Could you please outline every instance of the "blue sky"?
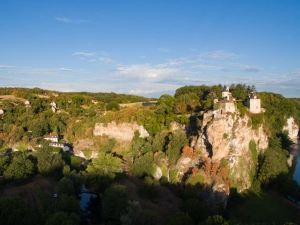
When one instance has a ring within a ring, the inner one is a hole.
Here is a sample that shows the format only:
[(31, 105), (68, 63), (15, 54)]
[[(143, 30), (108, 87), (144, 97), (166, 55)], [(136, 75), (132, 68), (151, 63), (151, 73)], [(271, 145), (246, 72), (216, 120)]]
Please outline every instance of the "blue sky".
[(176, 88), (185, 85), (245, 83), (257, 85), (257, 89), (282, 93), (286, 96), (300, 96), (300, 0), (294, 0), (235, 0), (201, 0), (112, 0), (108, 1), (76, 0), (69, 1), (65, 0), (25, 0), (0, 0), (0, 86), (15, 86), (38, 87), (63, 91), (110, 91), (150, 96), (156, 96), (162, 93), (172, 93)]

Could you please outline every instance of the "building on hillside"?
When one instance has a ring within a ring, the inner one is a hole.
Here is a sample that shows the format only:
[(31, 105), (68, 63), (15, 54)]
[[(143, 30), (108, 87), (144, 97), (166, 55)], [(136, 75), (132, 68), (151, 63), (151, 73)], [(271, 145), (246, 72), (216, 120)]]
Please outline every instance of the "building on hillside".
[(24, 103), (26, 108), (30, 108), (31, 106), (30, 100), (29, 102), (27, 99)]
[(44, 140), (51, 141), (53, 143), (58, 143), (60, 138), (59, 137), (58, 135), (55, 135), (51, 136), (46, 136), (45, 135)]
[(232, 113), (236, 112), (236, 107), (235, 100), (236, 102), (235, 98), (233, 98), (232, 94), (227, 86), (226, 86), (222, 92), (222, 96), (221, 100), (215, 99), (214, 98), (214, 103), (221, 111), (221, 113)]
[(222, 99), (227, 99), (228, 101), (231, 97), (232, 99), (232, 95), (229, 89), (229, 87), (225, 86), (222, 92)]
[(53, 112), (54, 114), (58, 109), (57, 105), (54, 101), (50, 103), (51, 109)]
[(0, 116), (4, 115), (4, 110), (2, 109), (0, 109)]
[(95, 105), (99, 104), (98, 103), (98, 101), (96, 100), (92, 100), (92, 103)]
[(70, 152), (71, 151), (71, 147), (69, 145), (65, 144), (57, 143), (53, 142), (48, 145), (55, 148), (60, 148), (61, 149), (65, 152)]
[(247, 103), (247, 107), (249, 108), (249, 112), (254, 114), (258, 114), (262, 112), (261, 104), (261, 100), (257, 95), (255, 92), (250, 92), (252, 93), (248, 96)]

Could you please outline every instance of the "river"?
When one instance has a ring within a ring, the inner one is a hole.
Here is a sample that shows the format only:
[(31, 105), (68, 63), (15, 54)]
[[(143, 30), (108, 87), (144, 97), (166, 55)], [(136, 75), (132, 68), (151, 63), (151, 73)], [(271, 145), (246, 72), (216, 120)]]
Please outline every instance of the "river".
[(97, 199), (99, 197), (96, 193), (92, 192), (89, 191), (85, 186), (86, 185), (82, 185), (81, 187), (81, 191), (79, 197), (80, 195), (80, 206), (83, 213), (83, 215), (85, 219), (89, 219), (90, 217), (91, 212), (90, 211), (90, 207), (89, 209), (90, 204), (93, 199)]
[(293, 178), (300, 186), (300, 144), (299, 142), (296, 148), (297, 152), (296, 157), (297, 157), (295, 161), (296, 165), (295, 163), (295, 169), (294, 171)]

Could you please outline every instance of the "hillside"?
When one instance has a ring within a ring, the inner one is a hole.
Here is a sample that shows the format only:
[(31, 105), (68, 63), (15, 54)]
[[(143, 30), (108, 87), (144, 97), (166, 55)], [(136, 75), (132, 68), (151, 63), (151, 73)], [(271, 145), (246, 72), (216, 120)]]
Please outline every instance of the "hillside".
[[(22, 211), (20, 207), (29, 204), (32, 210), (24, 211), (29, 224), (53, 224), (48, 221), (63, 220), (75, 225), (84, 221), (93, 224), (229, 224), (266, 223), (283, 224), (287, 222), (300, 223), (299, 208), (287, 199), (288, 196), (299, 201), (300, 188), (292, 179), (291, 174), (294, 168), (288, 164), (293, 142), (297, 142), (300, 120), (300, 103), (298, 99), (288, 99), (279, 94), (263, 92), (255, 94), (255, 87), (235, 83), (227, 89), (221, 85), (209, 86), (188, 86), (177, 89), (174, 96), (163, 95), (157, 100), (136, 96), (111, 93), (66, 93), (37, 89), (11, 88), (0, 88), (0, 173), (1, 177), (0, 222), (6, 221), (3, 213), (11, 210), (10, 217)], [(90, 202), (88, 215), (80, 213), (78, 197), (83, 194), (83, 186), (98, 197)], [(254, 206), (262, 202), (271, 209), (264, 214), (259, 211), (259, 219), (250, 215), (258, 210)], [(250, 98), (259, 105), (258, 111), (251, 111)], [(32, 186), (40, 187), (37, 192), (31, 194)], [(12, 199), (10, 193), (16, 193), (17, 199)], [(243, 207), (247, 212), (241, 213), (239, 207)], [(48, 207), (57, 204), (57, 208)], [(272, 214), (279, 215), (273, 218)]]

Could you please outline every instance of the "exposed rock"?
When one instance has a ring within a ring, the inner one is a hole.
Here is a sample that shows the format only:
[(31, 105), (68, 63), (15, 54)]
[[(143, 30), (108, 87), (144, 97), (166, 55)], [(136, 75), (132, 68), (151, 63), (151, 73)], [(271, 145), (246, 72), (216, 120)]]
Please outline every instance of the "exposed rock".
[(295, 143), (299, 142), (298, 141), (299, 135), (299, 127), (296, 123), (294, 118), (293, 117), (289, 117), (287, 120), (286, 124), (283, 128), (283, 131), (287, 131), (289, 138)]
[(200, 160), (200, 156), (194, 153), (193, 149), (191, 147), (185, 146), (182, 151), (181, 157), (178, 160), (176, 164), (176, 169), (178, 172), (178, 176), (180, 180), (190, 169), (191, 169), (195, 167), (199, 164)]
[(185, 126), (177, 122), (174, 121), (170, 123), (170, 131), (173, 132), (177, 130), (185, 130)]
[(159, 180), (162, 176), (163, 174), (161, 168), (157, 166), (155, 171), (153, 175), (153, 177), (157, 180)]
[(238, 113), (232, 114), (222, 114), (218, 109), (204, 114), (203, 117), (203, 124), (197, 141), (193, 143), (195, 149), (201, 151), (206, 158), (211, 158), (212, 163), (226, 164), (229, 168), (229, 175), (232, 185), (236, 187), (240, 192), (250, 187), (251, 183), (251, 170), (257, 165), (254, 165), (253, 154), (250, 149), (249, 144), (252, 140), (255, 142), (257, 149), (257, 154), (268, 147), (268, 137), (261, 126), (255, 130), (248, 125), (249, 119), (247, 116), (241, 117)]
[(131, 141), (133, 138), (136, 131), (138, 131), (140, 135), (141, 139), (149, 136), (149, 134), (146, 129), (142, 126), (138, 125), (136, 122), (132, 123), (120, 123), (112, 122), (107, 124), (102, 123), (98, 123), (96, 124), (93, 132), (94, 136), (108, 136), (109, 138), (113, 138), (117, 140), (124, 141)]
[(73, 147), (73, 151), (74, 155), (79, 157), (87, 159), (96, 158), (98, 153), (96, 148), (94, 145), (94, 144), (93, 140), (89, 139), (81, 139), (75, 142), (74, 141)]

